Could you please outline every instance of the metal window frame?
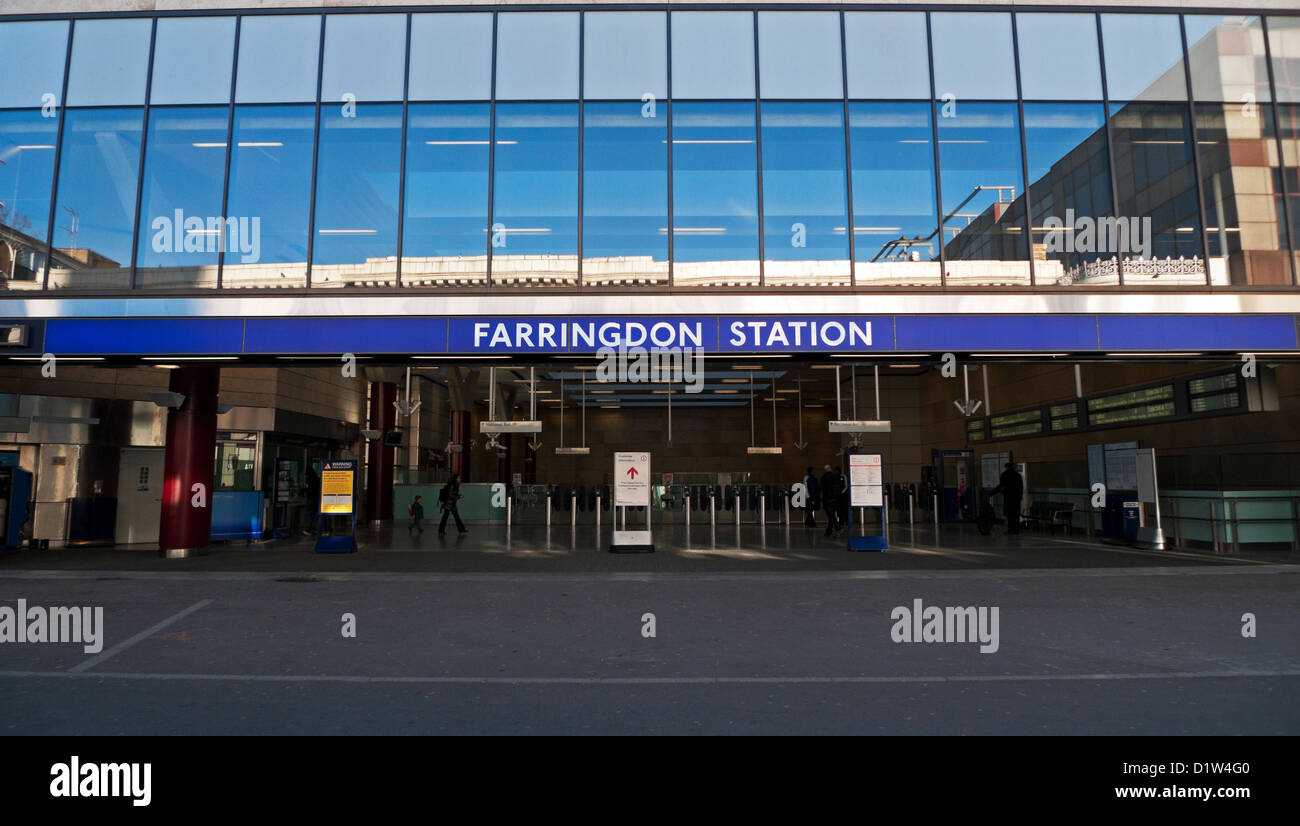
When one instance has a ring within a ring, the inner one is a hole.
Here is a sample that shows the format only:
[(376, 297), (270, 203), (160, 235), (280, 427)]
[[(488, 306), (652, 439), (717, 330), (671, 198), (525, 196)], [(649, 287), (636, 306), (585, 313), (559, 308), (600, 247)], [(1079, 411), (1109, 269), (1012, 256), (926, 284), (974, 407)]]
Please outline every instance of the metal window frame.
[(45, 250), (45, 258), (42, 276), (42, 292), (48, 292), (53, 246), (58, 200), (58, 185), (60, 181), (65, 118), (67, 108), (66, 101), (70, 70), (73, 36), (76, 23), (70, 19), (68, 25), (63, 75), (59, 103), (59, 119), (56, 128), (56, 138), (55, 153), (52, 169)]
[(132, 228), (132, 242), (129, 272), (129, 290), (138, 290), (138, 251), (145, 170), (152, 107), (151, 102), (152, 79), (158, 19), (152, 18), (148, 59), (147, 60), (146, 81), (142, 111), (141, 143), (139, 152), (135, 198), (134, 226)]
[[(1278, 171), (1279, 187), (1281, 191), (1284, 226), (1281, 241), (1285, 244), (1292, 285), (1300, 285), (1300, 268), (1296, 253), (1297, 240), (1294, 236), (1294, 229), (1291, 200), (1287, 179), (1284, 146), (1281, 136), (1281, 103), (1278, 98), (1271, 44), (1271, 36), (1268, 23), (1270, 15), (1260, 13), (1259, 17), (1263, 39), (1266, 72), (1270, 93), (1269, 107), (1273, 113), (1274, 138), (1279, 165)], [(1293, 107), (1298, 104), (1287, 104)]]

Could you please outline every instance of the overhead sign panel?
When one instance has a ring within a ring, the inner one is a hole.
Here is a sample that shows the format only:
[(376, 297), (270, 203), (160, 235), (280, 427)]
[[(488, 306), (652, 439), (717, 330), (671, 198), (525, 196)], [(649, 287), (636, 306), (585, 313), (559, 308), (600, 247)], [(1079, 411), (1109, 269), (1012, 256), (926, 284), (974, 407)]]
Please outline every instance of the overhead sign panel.
[(484, 421), (480, 423), (480, 432), (486, 434), (517, 433), (540, 433), (542, 429), (542, 422), (537, 420), (511, 420), (507, 421)]

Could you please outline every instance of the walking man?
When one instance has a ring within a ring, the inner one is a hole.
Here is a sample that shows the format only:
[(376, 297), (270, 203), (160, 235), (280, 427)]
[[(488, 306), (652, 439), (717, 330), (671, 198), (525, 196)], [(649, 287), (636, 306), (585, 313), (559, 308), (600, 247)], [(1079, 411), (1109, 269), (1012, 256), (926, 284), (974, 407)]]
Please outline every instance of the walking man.
[(446, 531), (448, 517), (453, 515), (459, 533), (464, 535), (467, 531), (457, 509), (459, 499), (464, 497), (459, 492), (459, 475), (454, 473), (447, 484), (439, 491), (439, 502), (442, 512), (438, 534), (443, 535)]
[(1016, 534), (1020, 533), (1020, 524), (1021, 502), (1024, 492), (1023, 479), (1016, 469), (1014, 462), (1007, 462), (1004, 470), (999, 479), (999, 484), (990, 495), (1002, 492), (1004, 501), (1004, 514), (1008, 524), (1007, 534)]
[(839, 492), (839, 475), (834, 472), (827, 463), (820, 481), (820, 491), (822, 506), (827, 518), (827, 527), (824, 535), (829, 538), (839, 533), (839, 508), (838, 504)]

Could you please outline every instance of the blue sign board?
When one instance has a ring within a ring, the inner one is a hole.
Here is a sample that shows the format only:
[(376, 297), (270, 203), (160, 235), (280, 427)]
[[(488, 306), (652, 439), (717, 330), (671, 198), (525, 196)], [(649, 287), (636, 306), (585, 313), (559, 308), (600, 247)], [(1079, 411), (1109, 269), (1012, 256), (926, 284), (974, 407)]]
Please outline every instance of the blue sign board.
[(938, 352), (1072, 353), (1218, 351), (1240, 352), (1297, 350), (1297, 317), (1285, 314), (1145, 315), (1061, 314), (983, 315), (746, 316), (555, 316), (152, 318), (58, 318), (46, 320), (36, 351), (65, 356), (154, 355), (338, 355), (343, 353), (485, 355), (548, 354), (598, 354), (602, 349), (639, 348), (694, 348), (710, 353), (804, 353), (827, 354)]

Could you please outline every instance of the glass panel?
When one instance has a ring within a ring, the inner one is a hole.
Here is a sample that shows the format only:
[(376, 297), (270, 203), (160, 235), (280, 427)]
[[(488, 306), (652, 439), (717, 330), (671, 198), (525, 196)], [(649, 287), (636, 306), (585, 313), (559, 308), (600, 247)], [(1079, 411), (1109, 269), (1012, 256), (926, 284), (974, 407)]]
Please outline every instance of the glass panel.
[(1276, 138), (1272, 106), (1244, 107), (1240, 103), (1196, 105), (1196, 124), (1209, 260), (1212, 283), (1290, 285), (1292, 278), (1285, 248), (1285, 216), (1281, 190), (1281, 171), (1277, 165)]
[(941, 99), (951, 94), (959, 101), (977, 99), (1016, 99), (1016, 84), (1010, 15), (1005, 13), (970, 12), (932, 13), (931, 18), (932, 29), (935, 95)]
[(222, 287), (231, 288), (305, 287), (311, 192), (312, 156), (315, 131), (315, 107), (310, 105), (236, 107), (234, 122), (227, 215), (239, 223), (242, 246), (228, 242), (222, 268)]
[(673, 108), (673, 178), (674, 250), (673, 281), (676, 286), (758, 285), (759, 281), (758, 239), (758, 195), (755, 109), (752, 103), (676, 103)]
[(402, 269), (402, 285), (425, 287), (479, 285), (486, 284), (489, 169), (490, 112), (488, 104), (429, 104), (410, 106), (408, 116), (406, 185)]
[(916, 99), (929, 99), (931, 95), (925, 14), (912, 12), (849, 12), (844, 15), (848, 92), (851, 98)]
[(1017, 13), (1016, 19), (1022, 92), (1025, 99), (1053, 100), (1099, 100), (1103, 98), (1096, 23), (1094, 14), (1054, 13)]
[(413, 14), (412, 20), (409, 89), (411, 100), (489, 100), (491, 96), (492, 20), (490, 14), (478, 13)]
[(1111, 106), (1111, 128), (1119, 212), (1130, 223), (1129, 246), (1139, 248), (1139, 253), (1122, 254), (1125, 284), (1205, 284), (1206, 277), (1201, 254), (1200, 231), (1187, 110), (1186, 105), (1135, 103)]
[(150, 97), (151, 104), (180, 104), (225, 103), (230, 100), (235, 28), (235, 17), (160, 18), (158, 22)]
[(769, 285), (804, 286), (847, 286), (850, 282), (846, 195), (845, 138), (842, 103), (764, 103), (762, 109), (764, 248), (764, 282)]
[(1187, 15), (1184, 19), (1193, 97), (1199, 101), (1226, 101), (1248, 104), (1271, 101), (1261, 18), (1254, 16)]
[(129, 287), (143, 113), (138, 109), (91, 110), (67, 110), (65, 119), (49, 283), (50, 288), (101, 289), (124, 289)]
[(1282, 144), (1282, 168), (1287, 196), (1291, 224), (1290, 229), (1290, 248), (1293, 252), (1293, 269), (1296, 273), (1297, 283), (1300, 283), (1300, 106), (1279, 103), (1277, 110), (1279, 136)]
[(952, 115), (938, 117), (941, 199), (947, 284), (951, 286), (982, 286), (1027, 285), (1030, 281), (1024, 226), (1024, 206), (1019, 129), (1015, 104), (958, 103)]
[(44, 275), (55, 149), (57, 138), (57, 118), (45, 118), (39, 109), (0, 112), (0, 243), (0, 289), (40, 289)]
[(758, 16), (761, 94), (766, 98), (808, 99), (813, 98), (841, 99), (844, 93), (839, 16), (837, 12), (760, 12)]
[(221, 215), (228, 115), (227, 107), (189, 107), (177, 109), (152, 108), (149, 120), (137, 249), (137, 285), (148, 288), (217, 287), (218, 254), (224, 241), (233, 242), (238, 250), (239, 232), (227, 232)]
[(311, 282), (312, 287), (393, 286), (396, 278), (396, 262), (402, 114), (401, 105), (368, 104), (356, 106), (354, 117), (346, 117), (339, 107), (322, 107), (320, 118), (314, 247), (312, 257)]
[(1116, 101), (1186, 100), (1186, 82), (1183, 61), (1182, 40), (1178, 16), (1174, 14), (1101, 14), (1109, 100)]
[(368, 14), (333, 14), (327, 16), (326, 23), (321, 95), (322, 102), (342, 102), (351, 94), (353, 101), (402, 101), (405, 62), (406, 16), (399, 14)]
[(753, 98), (755, 94), (754, 61), (754, 33), (752, 12), (676, 12), (671, 15), (672, 40), (672, 81), (674, 98)]
[(320, 16), (246, 16), (241, 20), (236, 101), (242, 103), (315, 101), (317, 97), (317, 84), (320, 48), (321, 20)]
[(642, 99), (644, 95), (651, 94), (660, 99), (667, 97), (667, 19), (663, 12), (587, 12), (584, 17), (585, 33), (584, 98), (588, 100), (607, 99)]
[(1090, 286), (1118, 284), (1118, 250), (1114, 243), (1113, 203), (1103, 108), (1101, 104), (1028, 103), (1024, 105), (1025, 133), (1033, 222), (1033, 252), (1037, 285)]
[(584, 108), (583, 283), (588, 285), (603, 286), (626, 284), (668, 284), (668, 212), (667, 107), (650, 108), (639, 101), (623, 103), (587, 103)]
[(505, 286), (572, 285), (577, 282), (578, 108), (576, 104), (549, 103), (545, 104), (502, 104), (497, 106), (491, 276), (492, 284)]
[(116, 20), (78, 20), (74, 28), (67, 101), (70, 106), (138, 105), (145, 103), (145, 95), (152, 21), (148, 19), (120, 19)]
[(1300, 102), (1300, 17), (1279, 17), (1271, 16), (1266, 19), (1269, 35), (1269, 48), (1272, 61), (1273, 79), (1276, 97), (1279, 102)]
[(41, 21), (37, 22), (10, 22), (0, 24), (0, 55), (4, 55), (4, 72), (0, 74), (0, 107), (33, 107), (58, 104), (62, 97), (63, 76), (67, 46), (68, 21)]
[(499, 13), (497, 23), (497, 60), (496, 99), (501, 100), (566, 100), (579, 98), (579, 14), (572, 12)]
[(934, 153), (931, 124), (931, 106), (927, 103), (854, 103), (849, 106), (853, 196), (856, 282), (860, 285), (911, 285), (936, 286), (940, 284), (938, 216), (935, 202)]

